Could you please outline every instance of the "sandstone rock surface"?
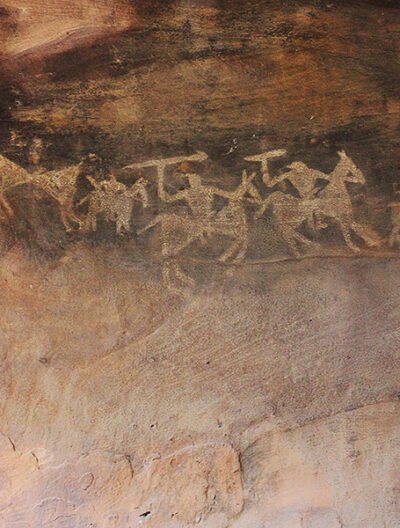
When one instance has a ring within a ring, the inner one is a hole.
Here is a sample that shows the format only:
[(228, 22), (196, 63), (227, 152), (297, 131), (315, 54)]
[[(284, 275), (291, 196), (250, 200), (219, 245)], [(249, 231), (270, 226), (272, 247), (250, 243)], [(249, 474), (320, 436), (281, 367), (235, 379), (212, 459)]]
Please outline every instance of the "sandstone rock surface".
[(292, 0), (72, 0), (9, 0), (0, 11), (0, 528), (400, 528), (400, 183), (400, 96), (400, 7), (395, 0)]

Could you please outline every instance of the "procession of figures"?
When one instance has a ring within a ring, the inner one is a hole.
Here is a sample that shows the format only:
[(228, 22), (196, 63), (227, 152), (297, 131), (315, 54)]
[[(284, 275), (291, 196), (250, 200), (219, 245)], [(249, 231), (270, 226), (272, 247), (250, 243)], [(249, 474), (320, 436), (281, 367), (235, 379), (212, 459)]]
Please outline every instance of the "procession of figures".
[[(183, 269), (179, 260), (186, 248), (196, 243), (205, 250), (215, 237), (222, 237), (227, 241), (217, 258), (220, 263), (239, 262), (245, 258), (249, 244), (249, 227), (252, 216), (255, 221), (272, 214), (277, 232), (294, 257), (301, 257), (306, 247), (321, 244), (305, 233), (316, 233), (333, 224), (339, 229), (348, 248), (355, 252), (360, 251), (360, 242), (369, 247), (379, 247), (382, 242), (374, 229), (356, 220), (347, 183), (362, 185), (366, 183), (364, 174), (344, 151), (338, 151), (338, 162), (331, 172), (327, 173), (311, 168), (301, 161), (292, 162), (278, 175), (272, 176), (270, 167), (272, 160), (284, 159), (287, 154), (286, 150), (274, 150), (243, 158), (252, 170), (243, 170), (240, 182), (232, 191), (203, 183), (200, 171), (195, 169), (208, 159), (207, 153), (197, 152), (191, 155), (162, 159), (156, 159), (128, 165), (122, 169), (122, 173), (133, 174), (134, 183), (128, 185), (111, 173), (99, 178), (92, 174), (84, 175), (90, 190), (78, 203), (76, 199), (78, 178), (82, 177), (83, 167), (82, 163), (57, 171), (35, 170), (30, 172), (4, 157), (0, 157), (0, 208), (3, 218), (12, 218), (14, 212), (6, 197), (10, 189), (29, 183), (39, 188), (50, 196), (58, 205), (60, 218), (66, 231), (87, 234), (97, 232), (99, 219), (114, 225), (117, 237), (134, 232), (138, 237), (159, 229), (163, 280), (166, 286), (173, 289), (192, 284), (193, 280)], [(388, 242), (392, 248), (400, 243), (400, 200), (389, 204), (392, 218), (392, 227)], [(145, 226), (135, 226), (136, 208), (146, 209), (150, 206), (151, 195), (155, 195), (160, 209)], [(166, 180), (171, 174), (183, 183), (178, 190), (172, 192)], [(219, 197), (225, 204), (217, 210), (215, 203)], [(185, 204), (184, 209), (167, 205), (175, 203)], [(284, 184), (290, 182), (290, 188)]]

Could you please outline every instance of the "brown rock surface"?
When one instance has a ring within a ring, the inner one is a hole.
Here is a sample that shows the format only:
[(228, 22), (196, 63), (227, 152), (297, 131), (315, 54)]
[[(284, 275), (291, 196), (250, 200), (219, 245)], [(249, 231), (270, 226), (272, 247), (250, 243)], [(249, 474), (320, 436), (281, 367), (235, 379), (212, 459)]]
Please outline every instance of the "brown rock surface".
[[(400, 528), (400, 304), (399, 93), (400, 9), (396, 1), (218, 0), (168, 1), (15, 1), (0, 6), (1, 44), (0, 165), (0, 528), (192, 528)], [(280, 155), (263, 166), (247, 158), (280, 148)]]
[[(19, 525), (93, 526), (189, 526), (193, 522), (205, 527), (296, 526), (378, 526), (383, 518), (388, 526), (396, 526), (399, 510), (396, 491), (399, 450), (399, 412), (398, 285), (397, 261), (333, 260), (276, 265), (266, 271), (264, 266), (204, 287), (188, 301), (172, 302), (137, 270), (120, 271), (117, 258), (106, 261), (103, 252), (79, 250), (55, 269), (33, 269), (31, 264), (21, 267), (19, 255), (10, 256), (1, 280), (6, 294), (2, 301), (3, 384), (2, 501), (5, 526)], [(79, 291), (79, 310), (72, 301)]]

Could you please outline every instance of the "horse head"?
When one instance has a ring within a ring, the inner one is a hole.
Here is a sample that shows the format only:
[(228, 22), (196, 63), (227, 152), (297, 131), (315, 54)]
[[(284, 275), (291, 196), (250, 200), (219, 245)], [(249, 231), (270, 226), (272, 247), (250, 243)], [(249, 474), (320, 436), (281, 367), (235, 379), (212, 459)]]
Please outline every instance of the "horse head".
[(338, 153), (340, 160), (334, 172), (338, 171), (338, 173), (344, 180), (348, 182), (353, 183), (364, 185), (366, 182), (365, 177), (363, 173), (356, 165), (353, 161), (346, 153), (343, 149), (342, 151), (338, 151)]

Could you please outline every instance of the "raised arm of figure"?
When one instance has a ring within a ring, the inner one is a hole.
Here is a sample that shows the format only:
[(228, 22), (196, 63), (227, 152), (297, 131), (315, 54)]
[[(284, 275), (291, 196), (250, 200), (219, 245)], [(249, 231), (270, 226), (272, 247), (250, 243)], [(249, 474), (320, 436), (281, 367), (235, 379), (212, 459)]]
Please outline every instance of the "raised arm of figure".
[(276, 177), (266, 177), (266, 175), (264, 175), (263, 180), (264, 184), (269, 188), (273, 187), (278, 184), (290, 178), (290, 173), (289, 171), (287, 172), (282, 174)]
[(252, 182), (256, 175), (256, 172), (253, 172), (249, 177), (246, 170), (244, 170), (242, 174), (242, 181), (240, 185), (233, 191), (226, 191), (222, 189), (215, 187), (210, 187), (213, 193), (214, 194), (225, 198), (229, 200), (237, 201), (244, 197), (244, 196), (249, 191), (253, 198), (262, 199), (258, 192), (256, 188), (252, 183)]

